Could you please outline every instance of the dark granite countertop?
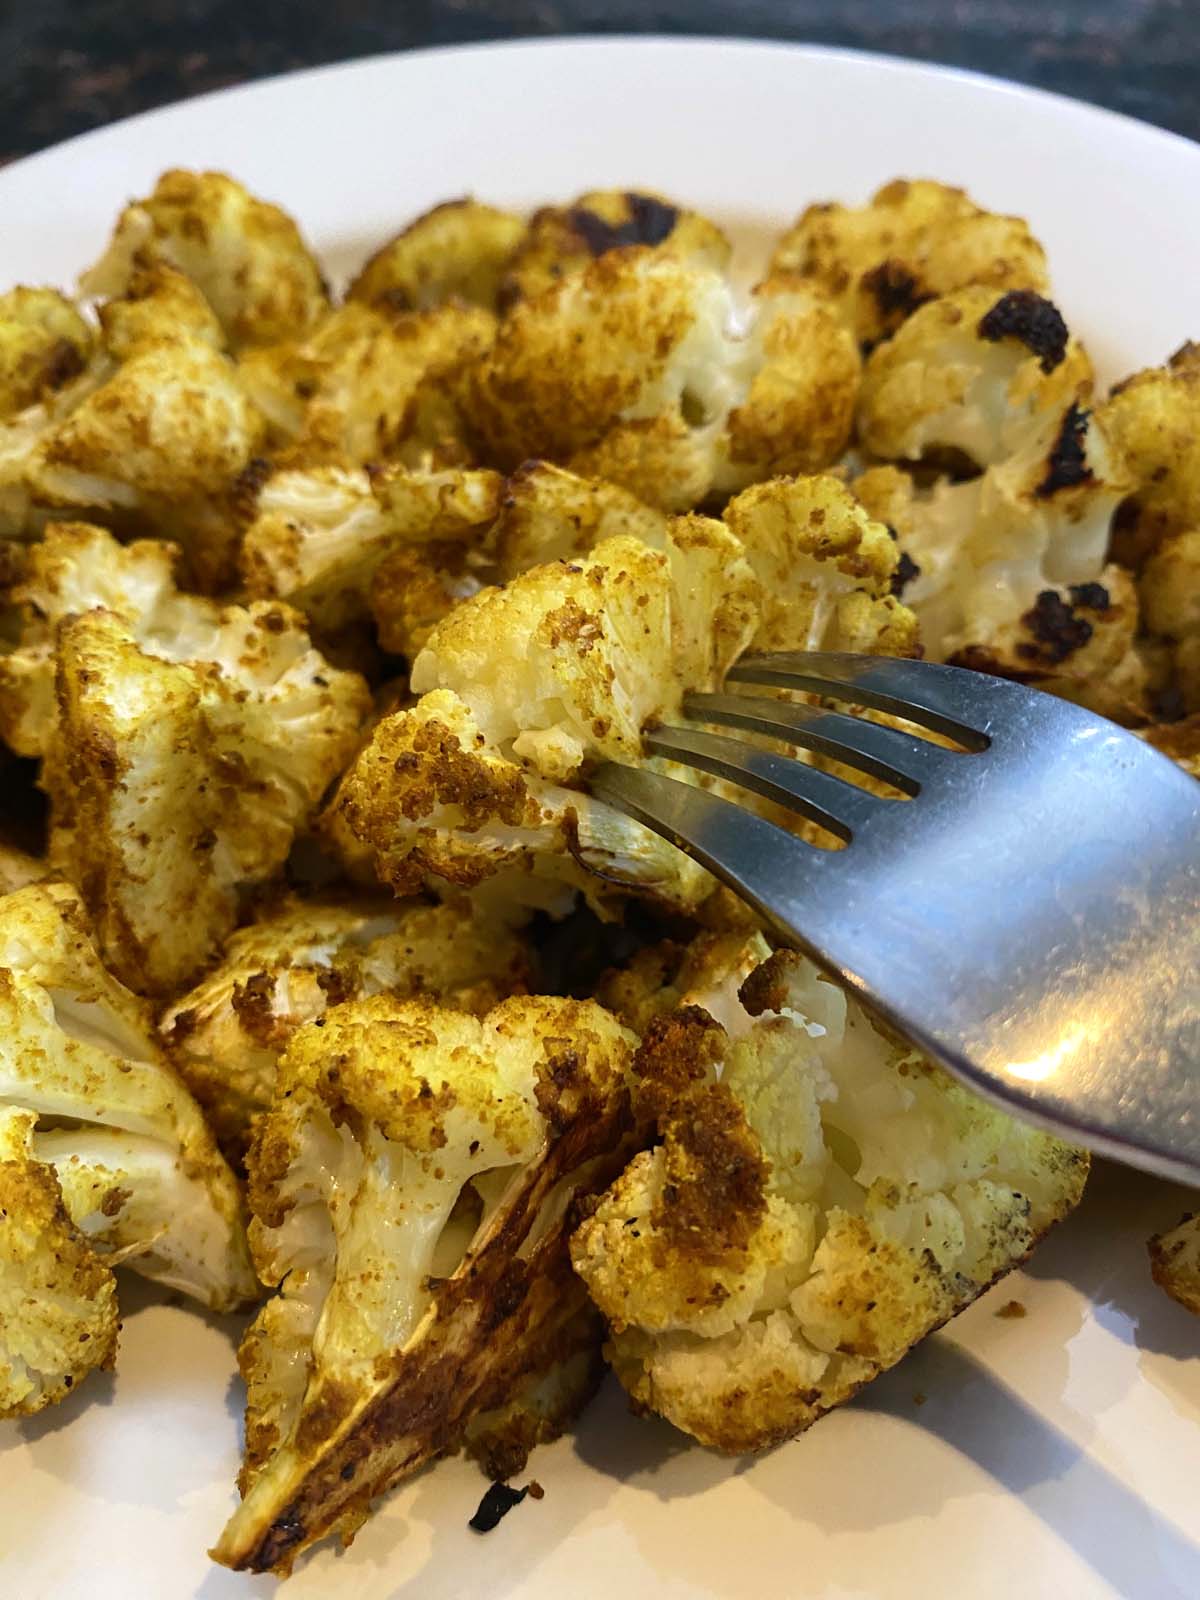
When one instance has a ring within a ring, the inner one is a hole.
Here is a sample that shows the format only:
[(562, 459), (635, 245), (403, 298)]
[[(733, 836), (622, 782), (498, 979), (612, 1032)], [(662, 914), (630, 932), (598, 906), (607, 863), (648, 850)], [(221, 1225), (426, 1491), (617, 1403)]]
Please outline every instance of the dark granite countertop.
[(0, 0), (0, 163), (143, 109), (227, 84), (325, 62), (422, 45), (587, 32), (714, 33), (836, 44), (951, 63), (1067, 93), (1200, 138), (1200, 7), (1195, 0), (335, 0)]

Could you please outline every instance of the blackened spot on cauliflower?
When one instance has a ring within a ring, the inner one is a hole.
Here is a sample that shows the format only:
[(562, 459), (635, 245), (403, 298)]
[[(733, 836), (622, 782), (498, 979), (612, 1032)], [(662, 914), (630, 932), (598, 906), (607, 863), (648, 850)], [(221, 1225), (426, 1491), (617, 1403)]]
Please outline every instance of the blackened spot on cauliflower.
[(1016, 289), (1003, 294), (978, 323), (977, 332), (984, 339), (995, 343), (1006, 338), (1016, 338), (1038, 357), (1043, 373), (1050, 374), (1065, 358), (1069, 334), (1067, 326), (1059, 311), (1049, 300), (1029, 289)]
[(931, 294), (920, 287), (918, 280), (908, 267), (901, 262), (887, 259), (863, 275), (861, 284), (872, 296), (887, 327), (893, 329), (922, 304), (931, 299)]
[(1072, 605), (1100, 612), (1108, 611), (1111, 603), (1108, 589), (1102, 584), (1095, 582), (1088, 582), (1068, 587)]
[(613, 249), (628, 245), (654, 246), (663, 242), (672, 232), (678, 219), (677, 209), (650, 196), (629, 192), (624, 196), (628, 210), (628, 219), (620, 223), (611, 223), (584, 207), (572, 207), (567, 216), (569, 227), (584, 243), (593, 256), (598, 257)]
[(1037, 642), (1017, 645), (1017, 654), (1026, 659), (1035, 660), (1046, 665), (1059, 664), (1089, 641), (1094, 631), (1091, 623), (1076, 614), (1073, 608), (1055, 590), (1044, 590), (1038, 595), (1034, 605), (1021, 619)]
[(486, 1491), (468, 1525), (475, 1531), (482, 1534), (492, 1531), (508, 1513), (525, 1498), (528, 1492), (527, 1488), (515, 1489), (504, 1483), (494, 1483)]
[(921, 570), (919, 566), (906, 551), (902, 551), (899, 556), (898, 563), (892, 577), (891, 588), (892, 594), (897, 597), (901, 596), (907, 584), (920, 575)]
[(1086, 438), (1090, 413), (1073, 403), (1066, 413), (1049, 457), (1046, 474), (1034, 491), (1037, 498), (1048, 499), (1061, 489), (1075, 487), (1094, 480), (1094, 475), (1086, 460)]

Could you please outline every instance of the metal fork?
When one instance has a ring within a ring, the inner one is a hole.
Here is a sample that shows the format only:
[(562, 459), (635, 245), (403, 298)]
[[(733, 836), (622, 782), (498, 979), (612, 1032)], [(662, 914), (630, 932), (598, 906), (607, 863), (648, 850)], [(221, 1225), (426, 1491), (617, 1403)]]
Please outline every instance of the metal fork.
[[(743, 658), (726, 681), (802, 691), (887, 712), (956, 740), (961, 750), (819, 706), (761, 695), (693, 694), (682, 708), (695, 727), (660, 727), (644, 740), (650, 753), (717, 775), (815, 821), (848, 843), (825, 851), (718, 795), (654, 772), (607, 763), (593, 775), (592, 793), (678, 844), (750, 903), (785, 942), (803, 949), (910, 1039), (983, 1095), (1025, 1117), (1118, 1160), (1196, 1185), (1200, 1179), (1200, 784), (1130, 733), (1072, 704), (1010, 681), (952, 667), (892, 658), (818, 653)], [(793, 758), (708, 730), (713, 725), (741, 729), (823, 754), (903, 790), (908, 802), (885, 798)]]

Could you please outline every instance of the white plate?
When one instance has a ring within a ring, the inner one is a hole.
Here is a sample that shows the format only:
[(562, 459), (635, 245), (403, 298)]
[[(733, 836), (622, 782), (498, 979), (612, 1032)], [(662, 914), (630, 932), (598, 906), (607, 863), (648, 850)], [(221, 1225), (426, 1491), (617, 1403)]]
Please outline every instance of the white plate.
[[(629, 1419), (618, 1392), (607, 1389), (570, 1438), (538, 1454), (531, 1469), (547, 1489), (483, 1540), (465, 1528), (484, 1484), (472, 1466), (445, 1463), (390, 1498), (345, 1556), (324, 1549), (291, 1579), (288, 1600), (509, 1600), (801, 1596), (840, 1600), (1120, 1596), (1124, 1600), (1194, 1600), (1200, 1593), (1200, 1503), (1196, 1491), (1200, 1326), (1150, 1285), (1143, 1240), (1182, 1210), (1182, 1193), (1103, 1169), (1079, 1212), (1033, 1260), (867, 1392), (800, 1440), (756, 1461), (726, 1462), (691, 1446), (664, 1424)], [(735, 224), (748, 249), (816, 197), (862, 198), (888, 176), (929, 174), (968, 185), (989, 206), (1023, 212), (1049, 248), (1059, 302), (1112, 374), (1159, 360), (1200, 327), (1200, 148), (1130, 121), (1026, 90), (921, 66), (824, 51), (710, 41), (613, 40), (483, 47), (390, 58), (308, 73), (196, 100), (82, 138), (0, 172), (0, 282), (69, 281), (100, 249), (118, 207), (170, 164), (223, 167), (294, 212), (337, 274), (428, 203), (467, 191), (519, 207), (609, 184), (654, 186)], [(14, 1600), (222, 1600), (271, 1594), (275, 1583), (211, 1568), (204, 1554), (233, 1503), (240, 1403), (234, 1360), (235, 1321), (196, 1317), (130, 1281), (122, 1286), (125, 1325), (116, 1379), (91, 1378), (74, 1399), (28, 1423), (0, 1425), (0, 1592)], [(1028, 1310), (1023, 1320), (996, 1315), (1013, 1298)]]

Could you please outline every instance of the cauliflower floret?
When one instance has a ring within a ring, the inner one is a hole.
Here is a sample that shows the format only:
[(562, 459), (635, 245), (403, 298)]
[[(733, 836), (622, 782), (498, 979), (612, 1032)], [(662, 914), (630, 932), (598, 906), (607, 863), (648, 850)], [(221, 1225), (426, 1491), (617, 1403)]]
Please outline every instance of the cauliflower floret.
[(94, 341), (93, 332), (74, 305), (55, 289), (18, 287), (0, 295), (0, 422), (41, 403), (80, 375), (91, 357)]
[(314, 626), (332, 630), (366, 617), (374, 574), (390, 552), (412, 545), (449, 544), (470, 547), (481, 539), (497, 518), (504, 480), (494, 472), (455, 469), (439, 472), (391, 468), (371, 473), (358, 466), (328, 465), (277, 469), (242, 497), (253, 505), (253, 518), (244, 536), (240, 560), (244, 583), (250, 596), (283, 598), (302, 609)]
[(272, 1102), (278, 1058), (299, 1026), (323, 1014), (330, 1004), (383, 992), (402, 998), (428, 993), (456, 1009), (480, 1012), (526, 987), (529, 958), (519, 937), (456, 906), (382, 902), (365, 899), (288, 900), (230, 937), (219, 962), (192, 991), (173, 1003), (162, 1017), (159, 1030), (182, 1077), (203, 1107), (225, 1150), (241, 1156), (249, 1140), (252, 1118)]
[(1074, 405), (1032, 436), (1020, 452), (972, 480), (919, 491), (909, 477), (893, 468), (873, 468), (854, 482), (854, 491), (871, 514), (895, 530), (906, 566), (902, 596), (919, 618), (922, 641), (929, 656), (1025, 679), (1094, 680), (1108, 676), (1123, 661), (1133, 699), (1142, 674), (1131, 652), (1136, 625), (1136, 592), (1126, 573), (1105, 563), (1111, 515), (1128, 483), (1096, 417)]
[(1173, 1229), (1152, 1238), (1149, 1242), (1153, 1278), (1158, 1285), (1179, 1304), (1194, 1314), (1200, 1315), (1200, 1217), (1189, 1214)]
[(525, 227), (501, 286), (500, 299), (504, 305), (531, 298), (610, 251), (632, 246), (651, 247), (656, 254), (725, 272), (731, 257), (731, 244), (721, 229), (700, 214), (680, 208), (663, 197), (645, 193), (611, 190), (588, 192), (566, 207), (548, 206), (535, 211)]
[(811, 205), (779, 241), (771, 261), (771, 272), (798, 272), (819, 282), (837, 301), (844, 318), (864, 345), (871, 346), (889, 335), (923, 302), (972, 285), (1044, 291), (1047, 286), (1045, 253), (1022, 219), (982, 211), (962, 190), (931, 181), (897, 179), (881, 187), (864, 208), (850, 208), (834, 203)]
[(1200, 713), (1200, 527), (1165, 539), (1143, 568), (1138, 586), (1144, 624), (1151, 634), (1169, 641), (1175, 687), (1184, 710), (1189, 713)]
[(191, 980), (235, 924), (240, 889), (270, 878), (355, 747), (370, 695), (359, 675), (334, 669), (311, 645), (298, 614), (275, 602), (225, 608), (174, 588), (171, 547), (147, 542), (122, 547), (104, 530), (71, 524), (56, 528), (30, 554), (31, 574), (20, 591), (29, 613), (20, 647), (0, 660), (0, 728), (22, 753), (44, 756), (42, 783), (51, 798), (50, 864), (82, 888), (113, 970), (134, 989), (160, 994)]
[(371, 582), (369, 601), (380, 647), (385, 651), (412, 660), (424, 649), (437, 626), (459, 603), (481, 592), (494, 569), (487, 557), (454, 540), (437, 543), (399, 547), (381, 561)]
[(708, 875), (647, 830), (560, 783), (575, 779), (587, 758), (641, 761), (641, 730), (648, 721), (676, 713), (684, 688), (714, 687), (748, 641), (756, 621), (756, 585), (735, 538), (719, 523), (689, 518), (667, 535), (667, 552), (656, 552), (629, 536), (607, 540), (579, 561), (550, 563), (462, 603), (436, 628), (411, 669), (418, 705), (383, 720), (341, 784), (332, 812), (373, 855), (378, 873), (399, 893), (418, 886), (426, 870), (468, 885), (512, 865), (602, 891), (583, 867), (686, 908), (707, 890)]
[(1060, 416), (1067, 405), (1091, 392), (1091, 363), (1052, 303), (1030, 290), (1010, 290), (998, 296), (994, 288), (972, 286), (923, 305), (902, 324), (894, 336), (873, 351), (865, 366), (858, 408), (858, 436), (865, 449), (882, 458), (918, 460), (930, 451), (958, 451), (979, 467), (994, 465), (1013, 453), (1050, 412)]
[(493, 349), (473, 368), (471, 420), (485, 455), (511, 471), (530, 457), (544, 456), (587, 476), (614, 481), (663, 510), (685, 510), (701, 502), (715, 487), (733, 488), (784, 467), (812, 469), (834, 461), (848, 441), (858, 374), (855, 353), (816, 294), (793, 282), (769, 283), (757, 299), (757, 315), (742, 338), (735, 336), (733, 291), (722, 274), (643, 247), (602, 256), (531, 301), (521, 301), (501, 325)]
[(1173, 760), (1192, 776), (1200, 779), (1200, 714), (1193, 714), (1180, 721), (1155, 725), (1141, 731), (1140, 736), (1153, 746)]
[(225, 349), (225, 335), (218, 318), (192, 279), (164, 262), (134, 266), (121, 294), (102, 303), (98, 309), (105, 351), (119, 363), (146, 346), (196, 341), (219, 351)]
[(495, 311), (506, 267), (526, 227), (519, 217), (471, 199), (444, 202), (422, 215), (380, 248), (366, 261), (347, 291), (347, 299), (371, 303), (383, 300), (394, 309), (424, 311), (454, 298)]
[(827, 474), (793, 479), (777, 479), (748, 488), (727, 505), (723, 519), (740, 542), (761, 589), (760, 618), (752, 643), (755, 649), (766, 651), (842, 650), (893, 655), (916, 654), (918, 641), (916, 617), (892, 594), (900, 563), (897, 548), (886, 527), (872, 520), (842, 483)]
[(289, 447), (289, 460), (306, 466), (317, 462), (370, 463), (399, 458), (411, 465), (454, 465), (466, 459), (458, 401), (463, 369), (491, 345), (496, 319), (481, 308), (452, 302), (424, 312), (404, 312), (353, 300), (335, 310), (302, 335), (243, 356), (238, 368), (241, 384), (270, 422), (275, 442)]
[(0, 1108), (17, 1108), (37, 1119), (27, 1138), (29, 1158), (54, 1170), (66, 1212), (94, 1252), (191, 1296), (213, 1309), (227, 1310), (256, 1295), (242, 1224), (239, 1193), (196, 1104), (164, 1060), (144, 1006), (108, 974), (97, 955), (81, 900), (68, 885), (48, 881), (0, 898)]
[(725, 494), (776, 474), (813, 472), (832, 464), (844, 453), (850, 439), (862, 367), (856, 345), (825, 292), (798, 275), (777, 274), (754, 289), (746, 355), (752, 374), (744, 396), (730, 413), (719, 441), (713, 489)]
[(95, 1252), (67, 1213), (54, 1169), (35, 1158), (32, 1151), (36, 1114), (3, 1104), (0, 1108), (0, 1419), (32, 1414), (64, 1398), (89, 1372), (113, 1366), (119, 1329), (115, 1279), (111, 1269)]
[(505, 580), (545, 562), (571, 559), (587, 553), (604, 540), (627, 534), (658, 550), (666, 547), (667, 516), (614, 483), (585, 478), (543, 461), (526, 462), (506, 480), (493, 536), (499, 568)]
[(1189, 342), (1174, 354), (1165, 367), (1139, 372), (1115, 386), (1097, 413), (1107, 433), (1124, 456), (1134, 481), (1131, 501), (1121, 508), (1116, 553), (1127, 565), (1138, 566), (1166, 536), (1200, 528), (1200, 345)]
[(251, 195), (243, 186), (224, 174), (173, 169), (162, 174), (149, 198), (130, 203), (120, 215), (104, 255), (81, 279), (82, 292), (99, 298), (123, 295), (139, 268), (164, 264), (185, 274), (197, 285), (216, 314), (230, 343), (236, 347), (267, 344), (295, 336), (325, 311), (329, 297), (316, 261), (291, 218), (279, 208)]
[(709, 1446), (733, 1452), (766, 1448), (802, 1430), (852, 1394), (1028, 1254), (1041, 1235), (1077, 1202), (1087, 1170), (1087, 1156), (994, 1110), (928, 1063), (882, 1035), (852, 998), (792, 952), (778, 952), (742, 985), (743, 1016), (733, 1036), (695, 1006), (650, 1022), (635, 1062), (635, 1106), (658, 1130), (656, 1147), (636, 1157), (571, 1239), (572, 1260), (610, 1324), (609, 1354), (618, 1376), (639, 1406), (655, 1410)]
[(471, 1417), (503, 1403), (578, 1306), (565, 1245), (566, 1226), (581, 1198), (603, 1185), (627, 1158), (631, 1129), (627, 1071), (633, 1038), (594, 1002), (524, 997), (506, 1001), (481, 1019), (418, 1002), (377, 997), (337, 1006), (296, 1034), (282, 1059), (276, 1100), (259, 1126), (249, 1160), (253, 1248), (262, 1276), (282, 1288), (247, 1333), (240, 1359), (248, 1390), (244, 1500), (212, 1553), (233, 1568), (286, 1572), (301, 1549), (336, 1529), (351, 1535), (372, 1499), (437, 1455), (458, 1447)]

